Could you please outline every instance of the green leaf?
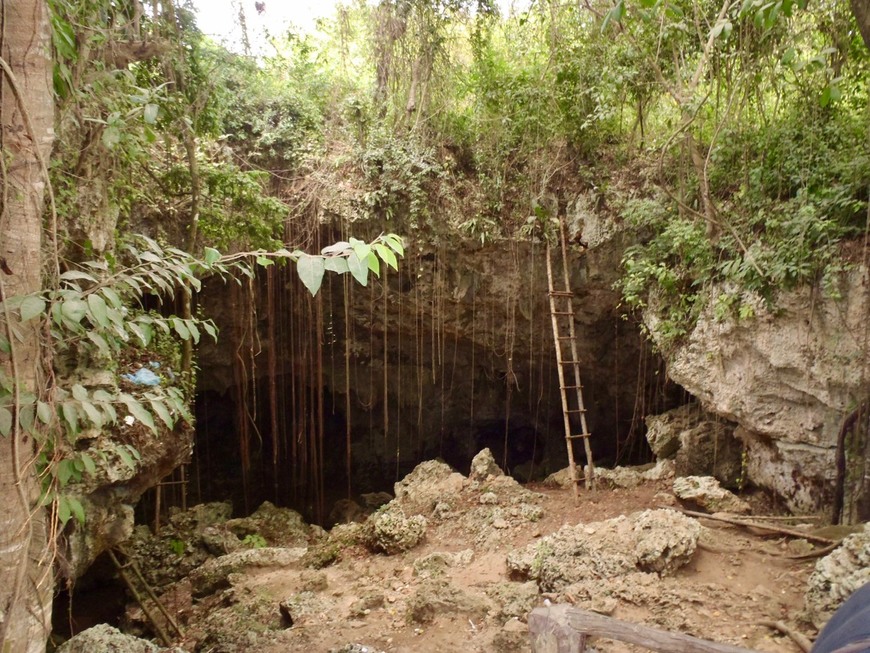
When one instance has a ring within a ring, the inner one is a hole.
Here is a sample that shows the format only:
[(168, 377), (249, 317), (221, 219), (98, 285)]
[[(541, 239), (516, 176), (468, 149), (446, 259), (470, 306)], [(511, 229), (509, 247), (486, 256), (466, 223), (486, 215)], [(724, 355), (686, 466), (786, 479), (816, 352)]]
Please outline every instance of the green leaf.
[(338, 254), (342, 254), (351, 247), (350, 242), (340, 241), (332, 245), (325, 247), (321, 250), (321, 254), (325, 256), (333, 255)]
[(0, 407), (0, 435), (5, 437), (9, 435), (12, 429), (13, 420), (11, 411), (4, 407)]
[(83, 411), (91, 422), (94, 427), (98, 429), (103, 426), (103, 414), (89, 401), (82, 401), (80, 405)]
[(135, 470), (136, 466), (134, 461), (130, 454), (125, 447), (121, 446), (116, 449), (117, 453), (122, 462), (130, 468), (130, 469)]
[(354, 238), (350, 238), (350, 242), (349, 243), (359, 259), (362, 261), (366, 260), (371, 250), (370, 246), (364, 242)]
[(221, 258), (220, 252), (216, 249), (207, 246), (204, 250), (204, 260), (207, 265), (212, 265), (216, 262)]
[(35, 407), (31, 404), (26, 405), (20, 405), (18, 411), (19, 424), (25, 432), (32, 433), (35, 420)]
[(96, 466), (94, 461), (92, 457), (87, 453), (83, 452), (80, 457), (82, 462), (84, 466), (85, 471), (89, 474), (93, 475), (96, 471)]
[(121, 132), (116, 126), (108, 126), (104, 131), (101, 139), (104, 146), (108, 149), (112, 149), (121, 141)]
[(108, 343), (104, 337), (98, 333), (94, 331), (88, 331), (87, 335), (88, 339), (92, 341), (98, 348), (101, 354), (106, 355), (110, 355), (110, 349)]
[(68, 299), (62, 303), (61, 310), (64, 317), (75, 323), (80, 323), (86, 314), (87, 312), (87, 304), (83, 301), (79, 299)]
[(140, 402), (128, 394), (122, 394), (120, 398), (127, 408), (131, 415), (143, 423), (156, 434), (156, 426), (154, 422), (153, 417), (148, 410), (145, 409)]
[(79, 401), (86, 401), (90, 398), (87, 391), (83, 385), (77, 383), (72, 386), (71, 392), (74, 398)]
[(107, 328), (109, 325), (109, 321), (107, 313), (108, 309), (106, 302), (100, 295), (92, 294), (87, 297), (88, 306), (90, 309), (91, 317), (100, 327)]
[(376, 243), (373, 247), (382, 260), (395, 270), (398, 270), (397, 259), (393, 251), (382, 244)]
[(178, 336), (184, 340), (191, 340), (191, 334), (184, 321), (179, 318), (173, 317), (171, 319), (172, 325), (174, 329)]
[(304, 256), (297, 261), (297, 271), (302, 282), (312, 295), (316, 295), (320, 288), (322, 283), (325, 268), (323, 259), (319, 257), (308, 256)]
[(170, 413), (165, 404), (161, 401), (153, 399), (149, 403), (154, 413), (156, 413), (167, 427), (167, 428), (172, 429), (174, 425), (174, 422)]
[(65, 459), (58, 463), (56, 476), (61, 487), (66, 486), (70, 480), (77, 474), (73, 460)]
[(11, 354), (11, 346), (8, 340), (4, 336), (0, 336), (0, 352), (7, 354)]
[(69, 431), (74, 436), (78, 431), (78, 413), (73, 402), (68, 401), (61, 403), (61, 413)]
[(347, 261), (350, 272), (358, 283), (363, 286), (367, 286), (369, 268), (367, 264), (359, 258), (355, 252), (353, 252), (348, 256)]
[(325, 259), (324, 260), (324, 268), (328, 271), (339, 274), (343, 274), (349, 271), (347, 260), (342, 257), (330, 257)]
[(368, 266), (375, 275), (379, 277), (380, 275), (380, 262), (375, 253), (374, 252), (370, 252), (367, 258), (367, 262)]
[(151, 341), (153, 337), (153, 330), (150, 324), (144, 323), (130, 322), (127, 326), (139, 339), (143, 346), (147, 346)]
[(607, 12), (601, 26), (601, 32), (603, 33), (608, 27), (610, 22), (620, 22), (624, 16), (625, 8), (624, 0), (618, 0), (617, 4)]
[(85, 524), (85, 512), (83, 507), (79, 500), (73, 497), (67, 497), (67, 502), (73, 515), (80, 524)]
[(265, 268), (275, 264), (274, 261), (264, 256), (256, 256), (256, 263), (260, 266)]
[(60, 277), (63, 280), (69, 281), (80, 280), (84, 280), (93, 283), (97, 282), (96, 278), (91, 275), (81, 271), (75, 270), (71, 270), (61, 274)]
[(384, 238), (388, 246), (399, 256), (404, 256), (404, 247), (403, 242), (401, 237), (395, 234), (387, 234)]
[(201, 323), (201, 325), (206, 332), (212, 337), (215, 342), (217, 342), (217, 329), (214, 324), (210, 321), (206, 321)]
[(143, 116), (145, 123), (151, 125), (155, 124), (157, 119), (159, 108), (157, 104), (149, 103), (144, 106)]
[(41, 401), (37, 401), (36, 412), (38, 418), (43, 424), (48, 425), (51, 423), (53, 416), (53, 412), (50, 405), (48, 403)]
[(201, 336), (200, 332), (198, 328), (195, 320), (191, 319), (186, 321), (185, 323), (188, 329), (193, 340), (194, 344), (198, 344)]
[(71, 510), (67, 498), (61, 495), (58, 500), (58, 510), (57, 515), (62, 527), (64, 527), (67, 523), (71, 517)]
[(26, 322), (42, 314), (46, 308), (46, 303), (42, 298), (34, 296), (29, 296), (24, 298), (19, 308), (22, 322)]

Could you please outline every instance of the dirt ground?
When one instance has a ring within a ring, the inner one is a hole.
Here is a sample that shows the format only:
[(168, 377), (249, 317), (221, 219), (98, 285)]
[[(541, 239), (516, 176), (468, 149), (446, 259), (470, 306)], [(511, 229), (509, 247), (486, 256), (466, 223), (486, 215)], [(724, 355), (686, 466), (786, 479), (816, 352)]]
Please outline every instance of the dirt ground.
[[(254, 569), (230, 576), (231, 589), (197, 602), (176, 593), (175, 609), (186, 625), (187, 637), (177, 643), (189, 650), (211, 651), (258, 650), (267, 653), (292, 651), (409, 652), (530, 651), (524, 620), (510, 619), (498, 603), (508, 600), (491, 590), (510, 584), (505, 555), (559, 529), (562, 525), (588, 524), (649, 509), (675, 506), (670, 479), (646, 482), (637, 487), (583, 491), (576, 504), (570, 489), (528, 485), (544, 514), (539, 519), (501, 527), (494, 537), (490, 529), (485, 537), (467, 520), (481, 504), (480, 493), (462, 492), (453, 497), (453, 516), (428, 529), (423, 543), (398, 555), (373, 554), (356, 544), (343, 549), (337, 562), (318, 571), (301, 567)], [(802, 619), (806, 581), (815, 561), (788, 559), (812, 547), (793, 538), (767, 535), (703, 518), (698, 547), (688, 564), (637, 593), (623, 586), (601, 610), (616, 618), (763, 651), (801, 651), (792, 640), (763, 623), (777, 621), (812, 638), (816, 631)], [(437, 582), (458, 591), (446, 607), (436, 599), (424, 599), (421, 613), (421, 588), (434, 582), (415, 568), (415, 561), (435, 552), (454, 553), (470, 550), (462, 562), (442, 569)], [(531, 605), (576, 601), (569, 593), (548, 595), (535, 592)], [(747, 496), (756, 515), (773, 515), (774, 509), (760, 496)], [(591, 642), (601, 652), (632, 650), (629, 646), (601, 639)], [(285, 607), (287, 596), (302, 597), (305, 606)], [(782, 518), (777, 523), (793, 528), (801, 526)], [(236, 623), (242, 605), (247, 615)], [(284, 599), (280, 614), (274, 608)]]

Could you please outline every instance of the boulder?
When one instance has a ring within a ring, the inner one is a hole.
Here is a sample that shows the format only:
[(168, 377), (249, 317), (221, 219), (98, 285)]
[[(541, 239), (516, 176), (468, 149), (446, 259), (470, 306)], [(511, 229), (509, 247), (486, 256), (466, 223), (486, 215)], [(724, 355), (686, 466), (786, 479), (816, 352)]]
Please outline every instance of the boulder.
[(57, 653), (158, 653), (171, 650), (161, 648), (149, 641), (125, 634), (115, 628), (105, 624), (100, 624), (79, 633), (64, 643), (57, 649)]
[(426, 533), (427, 521), (422, 515), (414, 515), (408, 518), (401, 508), (393, 506), (372, 514), (365, 523), (363, 533), (363, 540), (367, 547), (373, 551), (392, 555), (412, 549), (421, 542)]
[(395, 497), (392, 503), (398, 504), (407, 514), (431, 515), (436, 505), (447, 497), (457, 496), (465, 484), (465, 478), (445, 463), (433, 459), (419, 464), (404, 478), (394, 485)]
[(646, 417), (647, 439), (658, 459), (674, 458), (676, 462), (676, 475), (681, 476), (713, 476), (728, 487), (735, 487), (741, 478), (743, 446), (734, 433), (735, 425), (706, 411), (697, 403), (690, 403), (662, 414)]
[[(858, 264), (842, 276), (837, 299), (809, 284), (779, 293), (770, 309), (760, 297), (743, 296), (742, 301), (755, 312), (751, 320), (717, 316), (713, 305), (705, 309), (686, 339), (665, 351), (669, 377), (699, 399), (705, 409), (740, 425), (748, 451), (748, 478), (753, 484), (776, 491), (793, 513), (807, 513), (831, 507), (836, 440), (844, 415), (866, 395), (866, 380), (862, 366), (854, 363), (870, 359), (870, 340), (854, 336), (864, 332), (870, 309), (870, 269)], [(655, 338), (659, 320), (653, 305), (643, 318)], [(711, 288), (711, 295), (730, 292), (728, 288)]]
[(863, 531), (851, 535), (844, 539), (842, 545), (827, 556), (818, 561), (808, 581), (808, 589), (805, 600), (807, 617), (820, 629), (844, 601), (855, 591), (870, 581), (870, 524), (865, 524)]
[(229, 520), (225, 525), (241, 539), (249, 535), (259, 535), (271, 546), (294, 546), (305, 545), (311, 535), (311, 529), (299, 513), (291, 509), (277, 507), (269, 501), (265, 501), (249, 517)]
[(457, 588), (447, 581), (443, 580), (429, 580), (422, 583), (408, 601), (408, 617), (410, 621), (418, 623), (431, 623), (438, 615), (450, 615), (461, 614), (473, 619), (483, 619), (489, 610), (489, 605), (484, 599), (471, 595)]
[(673, 483), (673, 491), (677, 498), (705, 511), (712, 513), (721, 512), (726, 512), (738, 514), (748, 514), (752, 511), (750, 505), (729, 491), (721, 487), (717, 479), (710, 476), (689, 476), (676, 478)]
[(193, 595), (199, 597), (211, 594), (230, 585), (229, 575), (248, 569), (255, 568), (278, 568), (291, 566), (299, 562), (305, 553), (305, 548), (290, 549), (286, 548), (261, 548), (237, 551), (221, 557), (208, 560), (189, 575)]
[(626, 517), (622, 516), (602, 522), (563, 527), (555, 533), (544, 537), (524, 548), (508, 553), (506, 566), (514, 578), (535, 580), (543, 592), (557, 592), (574, 583), (591, 579), (608, 579), (634, 572), (652, 572), (662, 575), (670, 574), (690, 560), (695, 550), (701, 529), (698, 522), (674, 510), (649, 510)]
[(484, 481), (490, 476), (495, 477), (504, 475), (504, 473), (495, 461), (490, 449), (486, 448), (478, 453), (472, 460), (469, 476), (469, 480)]

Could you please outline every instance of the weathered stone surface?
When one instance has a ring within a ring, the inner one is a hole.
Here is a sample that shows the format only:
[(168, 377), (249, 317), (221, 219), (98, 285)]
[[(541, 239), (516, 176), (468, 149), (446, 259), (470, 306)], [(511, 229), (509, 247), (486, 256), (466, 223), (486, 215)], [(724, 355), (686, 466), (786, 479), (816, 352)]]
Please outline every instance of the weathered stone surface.
[[(767, 309), (761, 300), (751, 302), (756, 316), (750, 320), (716, 319), (711, 308), (705, 311), (685, 342), (668, 353), (668, 375), (700, 400), (707, 409), (740, 425), (749, 451), (749, 479), (757, 485), (776, 490), (794, 512), (815, 511), (831, 502), (836, 438), (842, 420), (847, 411), (867, 394), (862, 365), (855, 362), (870, 359), (869, 342), (854, 335), (864, 332), (870, 309), (870, 276), (866, 267), (858, 266), (848, 273), (840, 289), (842, 300), (836, 301), (811, 286), (778, 293), (775, 312)], [(656, 333), (657, 317), (652, 310), (644, 317), (652, 332)]]
[(449, 568), (464, 567), (468, 565), (472, 561), (474, 554), (473, 549), (466, 549), (462, 551), (454, 553), (446, 552), (434, 552), (426, 555), (414, 561), (413, 566), (415, 575), (425, 578), (443, 575)]
[(497, 618), (503, 621), (514, 619), (525, 620), (529, 612), (541, 599), (537, 584), (533, 581), (526, 582), (509, 582), (496, 584), (486, 589), (487, 594), (497, 606)]
[[(663, 459), (652, 465), (645, 465), (633, 467), (624, 467), (618, 466), (612, 469), (601, 467), (595, 467), (596, 479), (614, 487), (630, 488), (635, 487), (644, 482), (660, 480), (674, 476), (674, 460)], [(571, 483), (570, 468), (566, 468), (552, 474), (544, 480), (544, 484), (562, 487), (570, 487)]]
[(856, 590), (870, 581), (870, 524), (866, 524), (863, 531), (847, 537), (839, 548), (817, 562), (814, 572), (809, 578), (806, 599), (806, 609), (808, 617), (820, 629), (844, 601)]
[(673, 485), (674, 494), (680, 499), (711, 513), (720, 512), (727, 512), (739, 514), (748, 514), (752, 511), (750, 505), (729, 491), (723, 488), (716, 479), (710, 476), (689, 476), (675, 478)]
[(455, 496), (462, 490), (465, 478), (443, 462), (430, 460), (421, 463), (404, 478), (394, 485), (395, 497), (394, 502), (408, 514), (430, 515), (437, 504), (447, 498)]
[(272, 546), (294, 546), (303, 545), (307, 543), (311, 534), (310, 528), (299, 513), (291, 509), (277, 507), (269, 501), (265, 501), (248, 517), (226, 521), (226, 526), (240, 538), (250, 535), (258, 535), (262, 537)]
[(196, 596), (203, 596), (211, 594), (220, 589), (230, 585), (229, 575), (251, 568), (279, 568), (288, 567), (299, 562), (305, 553), (305, 548), (259, 548), (239, 551), (206, 561), (203, 565), (194, 570), (189, 576), (192, 592)]
[(124, 634), (115, 628), (105, 624), (100, 624), (79, 633), (66, 642), (57, 649), (57, 653), (158, 653), (171, 649), (162, 649), (153, 643), (143, 639)]
[(601, 522), (562, 527), (559, 531), (521, 549), (507, 554), (507, 566), (513, 576), (537, 581), (542, 591), (557, 592), (573, 583), (588, 579), (607, 579), (639, 571), (669, 574), (690, 560), (695, 550), (701, 529), (698, 522), (672, 510), (649, 510), (627, 517), (623, 516)]
[(487, 602), (480, 598), (466, 593), (444, 580), (431, 580), (423, 582), (408, 601), (408, 617), (411, 621), (419, 623), (431, 623), (437, 615), (452, 614), (459, 614), (466, 615), (470, 618), (482, 619), (486, 614), (489, 608)]
[(690, 403), (662, 414), (647, 417), (647, 439), (658, 459), (674, 457), (676, 462), (676, 475), (681, 476), (713, 476), (727, 486), (734, 487), (741, 475), (743, 446), (735, 436), (733, 424), (706, 411), (698, 403)]
[(392, 555), (412, 549), (421, 542), (426, 533), (427, 521), (422, 515), (414, 515), (408, 518), (403, 510), (396, 506), (388, 506), (387, 509), (372, 514), (364, 524), (363, 536), (365, 544), (373, 551)]
[(473, 480), (484, 481), (490, 476), (494, 477), (503, 475), (504, 473), (496, 462), (489, 448), (482, 449), (472, 460), (468, 479)]

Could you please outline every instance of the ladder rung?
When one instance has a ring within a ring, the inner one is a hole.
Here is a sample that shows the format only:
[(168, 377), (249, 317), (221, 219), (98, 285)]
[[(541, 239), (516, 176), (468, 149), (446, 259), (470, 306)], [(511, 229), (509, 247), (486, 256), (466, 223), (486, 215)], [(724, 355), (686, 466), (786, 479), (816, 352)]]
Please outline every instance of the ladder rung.
[(587, 411), (585, 408), (583, 409), (567, 409), (563, 412), (568, 413), (586, 413)]
[(571, 340), (575, 338), (572, 336), (560, 336), (559, 335), (558, 340)]
[(554, 315), (562, 315), (566, 316), (570, 315), (573, 316), (575, 312), (571, 311), (567, 312), (568, 311), (552, 311), (551, 314)]
[(565, 365), (572, 364), (579, 364), (583, 361), (575, 360), (563, 360), (562, 359), (561, 364)]
[(590, 433), (587, 433), (583, 434), (577, 434), (566, 436), (566, 440), (571, 440), (590, 437), (591, 435)]
[(584, 387), (581, 385), (566, 385), (561, 387), (564, 387), (562, 388), (567, 390), (570, 389), (581, 389)]
[(573, 297), (574, 293), (571, 291), (561, 291), (551, 290), (549, 292), (550, 296), (555, 297)]

